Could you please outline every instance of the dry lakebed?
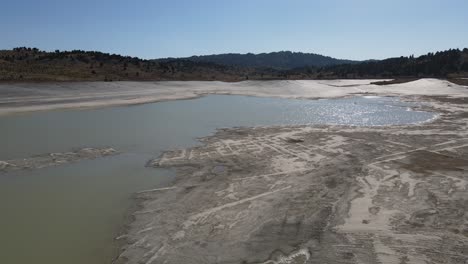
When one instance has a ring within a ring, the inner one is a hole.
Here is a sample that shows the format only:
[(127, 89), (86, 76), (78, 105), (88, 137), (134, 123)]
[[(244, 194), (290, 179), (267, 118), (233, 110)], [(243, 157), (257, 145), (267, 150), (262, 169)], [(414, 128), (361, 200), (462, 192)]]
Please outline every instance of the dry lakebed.
[[(9, 94), (0, 99), (0, 113), (6, 115), (42, 110), (114, 106), (199, 97), (208, 94), (230, 94), (277, 98), (327, 99), (344, 98), (328, 115), (338, 114), (346, 118), (310, 121), (307, 117), (285, 124), (278, 123), (283, 116), (276, 116), (274, 122), (258, 125), (221, 128), (198, 139), (199, 143), (167, 147), (163, 152), (145, 156), (146, 170), (170, 169), (176, 172), (171, 182), (151, 186), (133, 193), (137, 206), (124, 230), (114, 236), (120, 246), (111, 262), (139, 264), (174, 263), (260, 263), (266, 264), (347, 263), (383, 264), (428, 263), (468, 263), (468, 87), (434, 79), (422, 79), (414, 82), (382, 86), (372, 85), (370, 80), (293, 81), (223, 83), (216, 82), (108, 83), (87, 83), (81, 91), (80, 84), (47, 84), (0, 85), (0, 93)], [(81, 148), (53, 155), (42, 154), (29, 160), (11, 159), (0, 162), (0, 171), (19, 167), (23, 164), (38, 164), (36, 168), (54, 165), (57, 158), (61, 163), (78, 162), (82, 159), (98, 159), (125, 153), (125, 148), (106, 143), (106, 147)], [(359, 114), (347, 111), (364, 100), (347, 101), (362, 96), (373, 98), (400, 98), (397, 102), (379, 101), (380, 116), (400, 109), (388, 118), (413, 112), (430, 113), (431, 117), (421, 122), (406, 121), (402, 123), (382, 124), (376, 121), (372, 106), (360, 109)], [(303, 109), (296, 114), (312, 115), (328, 108), (326, 104)], [(94, 89), (101, 86), (104, 95)], [(54, 100), (48, 99), (47, 94), (55, 95)], [(27, 93), (28, 88), (36, 94)]]

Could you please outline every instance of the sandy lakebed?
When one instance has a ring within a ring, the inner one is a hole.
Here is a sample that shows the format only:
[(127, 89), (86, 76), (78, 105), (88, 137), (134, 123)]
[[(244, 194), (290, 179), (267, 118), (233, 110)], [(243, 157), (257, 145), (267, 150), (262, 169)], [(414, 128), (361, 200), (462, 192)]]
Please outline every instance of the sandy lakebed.
[[(383, 86), (371, 85), (369, 80), (299, 81), (249, 81), (237, 83), (205, 82), (144, 82), (41, 84), (0, 84), (0, 114), (6, 115), (24, 112), (56, 109), (113, 106), (199, 97), (208, 94), (230, 94), (287, 98), (331, 98), (355, 96), (397, 96), (406, 101), (426, 102), (416, 110), (439, 112), (438, 118), (430, 122), (412, 125), (376, 126), (309, 125), (226, 128), (199, 140), (201, 144), (190, 148), (172, 149), (148, 161), (147, 166), (176, 169), (175, 180), (168, 186), (140, 191), (135, 195), (139, 205), (126, 231), (116, 239), (124, 243), (114, 263), (266, 263), (318, 263), (468, 263), (468, 87), (434, 79), (423, 79), (413, 82)], [(98, 150), (93, 159), (102, 156)]]

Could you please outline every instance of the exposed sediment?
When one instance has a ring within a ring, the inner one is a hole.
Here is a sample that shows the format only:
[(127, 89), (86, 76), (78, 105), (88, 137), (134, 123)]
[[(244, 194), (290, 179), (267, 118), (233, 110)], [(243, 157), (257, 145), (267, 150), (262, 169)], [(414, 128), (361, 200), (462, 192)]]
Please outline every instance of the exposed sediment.
[(38, 169), (52, 166), (56, 166), (73, 162), (86, 159), (93, 159), (106, 156), (115, 155), (119, 153), (113, 148), (83, 148), (78, 150), (69, 152), (53, 153), (43, 154), (25, 158), (8, 160), (4, 161), (0, 161), (0, 172), (6, 172), (15, 170), (34, 169)]
[(162, 101), (196, 98), (208, 94), (225, 94), (286, 98), (334, 98), (359, 95), (407, 95), (466, 96), (466, 88), (443, 80), (431, 79), (423, 79), (408, 83), (387, 85), (383, 86), (370, 84), (378, 80), (364, 80), (293, 80), (271, 81), (245, 81), (233, 83), (214, 81), (196, 81), (128, 82), (82, 82), (60, 83), (32, 83), (0, 84), (0, 116), (18, 113), (58, 109), (76, 109), (131, 105)]
[(412, 126), (369, 127), (314, 126), (245, 128), (222, 129), (212, 136), (202, 139), (202, 145), (188, 149), (170, 151), (148, 163), (149, 166), (176, 168), (178, 177), (172, 186), (142, 191), (137, 195), (141, 202), (141, 209), (133, 214), (135, 218), (124, 237), (128, 242), (117, 259), (117, 263), (263, 263), (267, 264), (282, 263), (454, 263), (465, 264), (468, 259), (468, 106), (455, 98), (443, 97), (425, 97), (430, 103), (430, 109), (442, 112), (441, 117), (434, 122)]

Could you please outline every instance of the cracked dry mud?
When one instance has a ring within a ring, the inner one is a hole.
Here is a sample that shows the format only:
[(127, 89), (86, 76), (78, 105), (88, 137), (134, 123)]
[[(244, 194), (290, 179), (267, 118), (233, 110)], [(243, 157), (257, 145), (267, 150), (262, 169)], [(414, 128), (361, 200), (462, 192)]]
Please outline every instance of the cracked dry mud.
[(369, 127), (315, 126), (240, 128), (219, 130), (215, 135), (202, 139), (203, 145), (188, 149), (169, 151), (159, 158), (149, 162), (148, 166), (176, 168), (177, 178), (173, 186), (139, 192), (138, 196), (141, 208), (133, 214), (135, 218), (124, 237), (128, 241), (116, 263), (162, 263), (302, 263), (468, 263), (468, 107), (445, 98), (425, 98), (431, 101), (431, 108), (442, 112), (442, 116), (434, 122), (412, 126)]

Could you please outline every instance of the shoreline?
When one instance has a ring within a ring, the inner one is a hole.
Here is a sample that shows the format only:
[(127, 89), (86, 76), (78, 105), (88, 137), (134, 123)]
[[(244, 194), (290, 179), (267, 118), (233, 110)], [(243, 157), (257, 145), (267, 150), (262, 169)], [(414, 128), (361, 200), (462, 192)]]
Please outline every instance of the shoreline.
[[(172, 186), (136, 194), (135, 201), (143, 208), (133, 214), (135, 219), (128, 230), (127, 243), (116, 263), (138, 262), (157, 263), (165, 261), (176, 263), (188, 260), (182, 256), (191, 255), (193, 263), (213, 263), (238, 261), (242, 260), (246, 263), (309, 263), (310, 257), (314, 255), (318, 262), (353, 260), (359, 263), (371, 263), (364, 260), (374, 259), (386, 263), (404, 257), (410, 260), (425, 258), (438, 263), (439, 259), (418, 250), (411, 252), (396, 251), (396, 244), (387, 242), (397, 239), (409, 248), (414, 248), (415, 242), (405, 237), (413, 233), (402, 220), (395, 223), (389, 222), (387, 214), (396, 214), (371, 193), (367, 193), (361, 179), (372, 186), (376, 180), (362, 170), (356, 179), (351, 175), (346, 176), (345, 183), (337, 182), (337, 178), (328, 179), (326, 162), (332, 166), (330, 173), (338, 168), (339, 174), (347, 175), (348, 170), (358, 170), (362, 163), (349, 165), (349, 155), (372, 160), (372, 155), (352, 153), (362, 141), (379, 145), (390, 142), (393, 153), (384, 155), (368, 165), (367, 169), (375, 173), (392, 174), (393, 160), (386, 161), (386, 157), (411, 159), (412, 151), (400, 158), (397, 153), (413, 144), (429, 147), (425, 140), (435, 141), (433, 146), (447, 146), (451, 136), (468, 143), (466, 127), (468, 107), (463, 111), (452, 112), (452, 103), (437, 101), (434, 97), (429, 107), (434, 111), (445, 108), (438, 119), (427, 123), (408, 126), (357, 127), (326, 125), (304, 126), (283, 126), (216, 129), (215, 133), (199, 139), (201, 145), (186, 149), (167, 151), (157, 158), (159, 167), (176, 169), (177, 175)], [(320, 217), (322, 211), (328, 209), (310, 205), (320, 216), (309, 215), (316, 221), (325, 221), (321, 228), (322, 240), (318, 245), (313, 236), (306, 240), (297, 241), (294, 228), (277, 237), (270, 232), (290, 222), (300, 230), (305, 224), (301, 215), (306, 214), (302, 209), (307, 200), (300, 200), (287, 204), (280, 202), (289, 197), (309, 193), (306, 182), (316, 180), (307, 176), (312, 174), (325, 178), (325, 182), (318, 182), (319, 189), (329, 190), (323, 194), (334, 198), (332, 213)], [(424, 200), (417, 185), (421, 180), (417, 175), (418, 165), (404, 169), (410, 173), (391, 179), (403, 185), (403, 192), (395, 195), (404, 199), (415, 197)], [(432, 249), (431, 239), (442, 234), (468, 246), (468, 232), (465, 239), (446, 231), (435, 231), (429, 226), (415, 239), (416, 243), (423, 243), (428, 250)], [(332, 247), (341, 243), (347, 252), (345, 256), (336, 253), (334, 257), (325, 254), (325, 247)], [(263, 241), (254, 252), (240, 250), (254, 238)], [(447, 250), (441, 257), (449, 257), (456, 263), (468, 255), (456, 257), (450, 242)], [(379, 204), (378, 209), (371, 209), (367, 220), (359, 205), (370, 203)], [(363, 242), (369, 240), (374, 242), (360, 250), (355, 249), (350, 242), (357, 240)], [(311, 149), (322, 150), (308, 157), (300, 150), (305, 143)], [(329, 138), (318, 146), (307, 138), (316, 136)], [(288, 220), (280, 220), (284, 205), (296, 213), (287, 213)], [(380, 195), (388, 194), (383, 188), (386, 183), (378, 183), (376, 191)], [(272, 219), (265, 222), (259, 221), (253, 216), (265, 214)], [(243, 144), (246, 149), (236, 148), (238, 152), (230, 154), (222, 152)], [(271, 171), (275, 163), (283, 164), (285, 171)], [(275, 159), (278, 149), (284, 156), (270, 164), (264, 160)], [(217, 153), (206, 156), (202, 152), (212, 153), (223, 144), (232, 144), (227, 148), (218, 149)], [(269, 149), (251, 149), (250, 145), (270, 145)], [(381, 142), (371, 137), (384, 135), (391, 138)], [(463, 175), (445, 176), (463, 182), (468, 179), (463, 179)], [(456, 124), (452, 123), (452, 118), (461, 118), (466, 123)], [(373, 168), (375, 162), (384, 162), (385, 167)], [(276, 204), (271, 209), (259, 208), (260, 205)], [(379, 238), (372, 237), (359, 238), (365, 234), (378, 234)], [(436, 136), (432, 133), (440, 129), (449, 131)], [(181, 153), (198, 152), (199, 156), (181, 155)], [(207, 191), (221, 200), (215, 200), (206, 195)], [(226, 236), (230, 237), (229, 245), (223, 246)], [(297, 141), (288, 142), (287, 138), (298, 137)], [(268, 232), (259, 232), (257, 228), (268, 228)], [(344, 192), (340, 195), (333, 193), (340, 188)], [(462, 158), (468, 158), (468, 151), (462, 154)], [(353, 146), (346, 146), (351, 137)], [(270, 189), (264, 189), (264, 179)], [(164, 211), (165, 215), (158, 215), (157, 211)], [(438, 163), (438, 157), (434, 157), (433, 163)], [(238, 233), (247, 235), (236, 238)], [(464, 146), (461, 141), (455, 147)], [(271, 227), (271, 222), (280, 221)], [(218, 258), (209, 258), (214, 253)], [(253, 226), (257, 226), (254, 231), (249, 229)], [(289, 155), (297, 156), (292, 160)], [(222, 170), (215, 169), (222, 165)], [(261, 212), (256, 213), (251, 207)], [(322, 156), (318, 160), (315, 155)], [(459, 188), (456, 192), (461, 196)], [(350, 135), (348, 140), (342, 140)], [(250, 185), (243, 185), (244, 181)]]
[[(373, 85), (363, 84), (357, 84), (351, 88), (357, 87), (360, 89), (364, 88), (365, 93), (357, 94), (350, 90), (349, 84), (346, 83), (342, 86), (335, 86), (333, 82), (326, 86), (331, 86), (336, 87), (339, 92), (345, 94), (339, 97), (356, 96), (374, 94), (381, 96), (400, 96), (403, 100), (418, 101), (422, 100), (429, 101), (428, 105), (424, 106), (422, 110), (429, 110), (441, 112), (441, 114), (434, 120), (433, 120), (412, 126), (385, 126), (363, 127), (338, 126), (334, 125), (299, 126), (275, 126), (249, 127), (227, 128), (219, 128), (211, 134), (203, 137), (198, 140), (202, 145), (186, 149), (187, 150), (194, 149), (207, 150), (210, 154), (210, 144), (219, 142), (219, 140), (237, 140), (240, 136), (240, 138), (251, 135), (254, 141), (257, 139), (262, 139), (272, 137), (276, 137), (280, 134), (292, 135), (306, 133), (305, 137), (316, 132), (325, 135), (340, 133), (340, 131), (344, 131), (344, 133), (366, 133), (370, 130), (375, 132), (374, 134), (370, 133), (368, 134), (376, 137), (381, 134), (385, 134), (387, 129), (397, 132), (403, 132), (420, 133), (423, 137), (427, 131), (431, 131), (433, 127), (438, 127), (449, 119), (452, 119), (461, 113), (467, 111), (467, 107), (456, 102), (458, 100), (462, 101), (468, 97), (466, 87), (460, 87), (442, 86), (444, 82), (437, 80), (429, 80), (426, 83), (438, 88), (440, 87), (440, 91), (436, 93), (437, 95), (446, 92), (455, 97), (445, 97), (429, 96), (418, 94), (412, 94), (412, 91), (408, 85), (398, 85), (391, 87), (399, 90), (410, 89), (405, 93), (396, 94), (392, 89), (376, 89)], [(153, 202), (157, 199), (165, 199), (174, 194), (159, 194), (160, 190), (155, 190), (147, 192), (135, 194), (135, 198), (132, 198), (132, 205), (129, 212), (129, 216), (125, 218), (125, 221), (123, 231), (126, 234), (115, 242), (122, 247), (116, 250), (119, 256), (113, 263), (125, 263), (127, 262), (123, 259), (128, 251), (126, 250), (122, 253), (121, 248), (127, 248), (130, 242), (134, 242), (134, 240), (127, 240), (126, 236), (131, 235), (135, 228), (134, 224), (140, 220), (133, 214), (133, 210), (138, 211), (143, 211), (148, 202)], [(168, 163), (162, 166), (169, 168), (174, 168), (178, 171), (177, 175), (182, 178), (180, 180), (183, 184), (185, 178), (194, 173), (194, 168), (202, 168), (202, 174), (195, 177), (206, 177), (206, 179), (199, 184), (203, 184), (212, 180), (209, 175), (220, 173), (203, 169), (208, 165), (210, 166), (215, 164), (218, 160), (205, 157), (199, 160), (187, 162), (188, 161), (180, 160), (173, 164)], [(227, 193), (224, 199), (230, 202), (212, 207), (216, 208), (215, 213), (221, 213), (226, 209), (231, 210), (230, 208), (236, 212), (239, 212), (236, 207), (255, 201), (265, 199), (268, 197), (274, 197), (284, 192), (289, 192), (289, 189), (296, 187), (288, 187), (287, 185), (282, 188), (277, 189), (273, 188), (273, 192), (267, 191), (265, 195), (261, 194), (248, 197), (243, 199), (238, 197), (236, 198), (241, 199), (242, 203), (237, 203), (236, 200)], [(278, 261), (282, 258), (287, 259), (297, 260), (297, 263), (303, 263), (296, 259), (304, 258), (309, 259), (312, 253), (309, 244), (307, 247), (291, 249), (289, 244), (286, 249), (281, 249), (281, 253), (271, 253), (270, 261)], [(280, 93), (276, 90), (272, 95), (266, 95), (265, 91), (251, 90), (248, 89), (244, 90), (237, 90), (228, 94), (251, 96), (289, 98), (288, 95)], [(232, 87), (222, 87), (221, 91), (211, 91), (208, 93), (203, 93), (195, 94), (200, 91), (207, 91), (196, 87), (192, 89), (188, 88), (183, 90), (183, 93), (178, 93), (177, 96), (181, 96), (186, 95), (191, 92), (196, 95), (193, 98), (199, 97), (211, 94), (226, 94), (225, 90)], [(362, 191), (362, 186), (359, 186), (359, 182), (349, 181), (351, 187), (347, 190), (349, 197), (349, 206), (351, 206), (356, 194)], [(444, 133), (453, 134), (453, 132), (446, 128), (450, 127), (459, 129), (461, 125), (466, 125), (466, 117), (462, 117), (456, 125), (443, 126), (435, 135), (439, 136)], [(181, 226), (188, 225), (189, 229), (197, 225), (190, 222), (192, 217), (201, 214), (194, 211), (192, 211), (192, 215), (188, 214), (186, 223), (185, 221)], [(163, 247), (163, 251), (161, 248), (157, 249), (158, 254), (153, 255), (155, 261), (164, 255), (168, 249)], [(411, 175), (409, 179), (402, 179), (403, 185), (409, 184), (410, 188), (414, 184), (418, 183), (419, 179), (417, 180), (411, 179)], [(193, 185), (182, 186), (185, 190), (191, 192), (191, 191), (201, 187), (198, 185), (193, 184)], [(307, 171), (293, 170), (293, 178), (297, 177), (301, 178), (305, 175), (301, 175)], [(346, 223), (345, 213), (341, 215), (343, 217), (329, 222), (330, 226), (335, 221), (342, 223)], [(231, 160), (221, 155), (219, 159), (228, 162), (237, 162), (234, 158)], [(300, 91), (292, 96), (302, 96), (310, 94), (306, 91)], [(181, 186), (176, 186), (178, 187), (164, 190), (165, 193), (180, 191), (176, 190)], [(175, 233), (176, 239), (174, 240), (177, 245), (179, 239), (183, 239), (183, 235)], [(262, 171), (272, 169), (268, 167), (262, 167), (263, 165), (253, 170), (256, 170)], [(290, 147), (291, 142), (285, 142), (289, 144), (281, 146), (284, 142), (277, 146), (288, 149)], [(166, 151), (162, 154), (161, 158), (169, 154), (179, 150), (174, 150), (170, 151)], [(337, 94), (328, 94), (329, 97), (317, 97), (327, 99), (340, 98), (331, 96)], [(327, 145), (333, 145), (339, 143), (333, 140), (331, 141), (327, 141)], [(109, 104), (107, 100), (103, 107), (117, 106), (118, 105)], [(263, 161), (253, 159), (253, 164), (252, 166), (257, 166), (256, 162), (262, 163)], [(87, 105), (78, 109), (85, 109), (96, 108), (97, 106), (91, 107)], [(288, 166), (289, 162), (295, 164), (294, 160), (288, 160), (287, 163), (282, 163), (284, 166)], [(344, 211), (349, 210), (346, 206), (342, 204), (340, 210)], [(149, 249), (143, 249), (148, 253), (154, 251), (156, 247)], [(191, 98), (178, 98), (174, 99), (166, 99), (169, 100), (176, 100), (193, 99)], [(49, 110), (50, 105), (44, 104), (44, 111)], [(128, 103), (128, 99), (119, 98), (118, 100), (126, 101), (127, 103), (121, 105), (129, 105)], [(146, 256), (135, 256), (132, 257), (142, 260)], [(231, 163), (229, 166), (224, 166), (227, 168), (237, 169)], [(375, 143), (373, 137), (369, 140), (370, 144)], [(311, 160), (305, 162), (321, 162), (318, 160), (313, 160), (314, 158)], [(271, 154), (270, 152), (266, 152), (267, 160)], [(302, 154), (297, 153), (296, 158), (301, 158)], [(302, 83), (292, 82), (297, 87)], [(317, 146), (313, 144), (309, 147), (318, 147), (323, 148), (323, 146)], [(242, 209), (241, 212), (249, 213), (250, 211)], [(206, 216), (209, 218), (213, 216), (211, 212)], [(137, 231), (139, 232), (147, 229), (149, 227), (146, 227)], [(294, 97), (296, 99), (312, 99), (303, 97), (298, 98)], [(185, 191), (178, 195), (186, 196)], [(396, 148), (404, 146), (404, 144), (410, 144), (406, 142)], [(259, 152), (258, 155), (266, 155), (263, 152)], [(282, 173), (282, 175), (286, 175), (292, 171), (287, 171), (287, 173)], [(238, 156), (239, 153), (234, 153), (233, 157)], [(257, 177), (255, 174), (254, 176), (248, 175), (245, 177)], [(140, 99), (144, 99), (144, 96), (140, 94)], [(342, 230), (349, 230), (350, 226), (349, 226)], [(249, 192), (256, 191), (255, 189), (250, 189)], [(173, 236), (168, 240), (173, 242)], [(337, 166), (339, 167), (344, 165), (338, 163)], [(268, 177), (277, 177), (277, 175), (267, 176)], [(374, 93), (367, 93), (373, 89)], [(210, 168), (215, 171), (216, 166)], [(202, 197), (195, 196), (195, 200)], [(383, 243), (381, 240), (374, 243)], [(303, 144), (298, 141), (295, 144)], [(141, 233), (152, 232), (150, 230)], [(203, 246), (199, 250), (203, 252)], [(166, 87), (164, 91), (168, 91), (168, 88)], [(245, 162), (252, 162), (246, 159)], [(313, 100), (318, 98), (313, 96)], [(66, 109), (76, 109), (71, 107)], [(283, 151), (279, 147), (277, 150)], [(297, 166), (303, 166), (300, 164), (296, 164)], [(175, 180), (173, 184), (178, 184)], [(215, 188), (220, 186), (215, 184)], [(203, 215), (202, 219), (205, 219), (205, 215)], [(458, 179), (454, 176), (450, 176), (453, 178)], [(151, 263), (150, 258), (147, 262)], [(313, 82), (312, 86), (317, 84)], [(14, 111), (19, 110), (16, 107)], [(280, 160), (276, 161), (281, 163), (281, 158)], [(414, 191), (416, 190), (414, 185), (413, 187)], [(135, 202), (135, 206), (133, 206), (133, 201)], [(143, 103), (151, 103), (149, 102), (140, 102)], [(465, 131), (464, 137), (467, 136)], [(416, 143), (419, 139), (415, 139)], [(211, 189), (207, 189), (208, 191), (212, 191)], [(207, 225), (211, 225), (209, 221)], [(464, 232), (462, 228), (460, 232)], [(464, 97), (459, 96), (464, 94)], [(161, 96), (156, 97), (161, 99)], [(293, 143), (292, 148), (295, 148)], [(210, 164), (205, 164), (206, 161)], [(238, 173), (243, 175), (243, 172)], [(229, 233), (224, 233), (224, 235), (229, 234)], [(239, 93), (246, 93), (244, 94), (237, 94)], [(424, 128), (421, 130), (417, 128)], [(396, 142), (395, 139), (392, 144)], [(293, 219), (292, 222), (296, 224)], [(333, 234), (337, 235), (339, 232)], [(335, 154), (340, 155), (339, 153), (335, 153)], [(245, 155), (249, 155), (247, 152)], [(328, 161), (333, 163), (334, 161)], [(220, 172), (222, 175), (224, 172)], [(220, 182), (223, 184), (226, 182)], [(237, 191), (238, 193), (243, 191)], [(212, 225), (211, 227), (217, 227)], [(200, 245), (194, 245), (197, 247)], [(98, 101), (102, 103), (103, 101)], [(154, 243), (150, 241), (149, 243)]]
[[(74, 109), (94, 109), (98, 108), (136, 105), (166, 101), (192, 99), (210, 95), (235, 95), (297, 99), (326, 99), (368, 95), (390, 96), (435, 95), (448, 95), (459, 96), (463, 94), (467, 86), (461, 86), (437, 79), (422, 79), (411, 82), (380, 86), (371, 83), (379, 80), (373, 79), (355, 80), (305, 80), (283, 81), (247, 81), (232, 83), (214, 81), (210, 82), (197, 81), (145, 82), (76, 82), (72, 83), (0, 84), (0, 116), (4, 116), (42, 111)], [(447, 88), (442, 91), (432, 88), (426, 95), (423, 86), (437, 87), (442, 85)], [(398, 90), (393, 92), (393, 88)]]

